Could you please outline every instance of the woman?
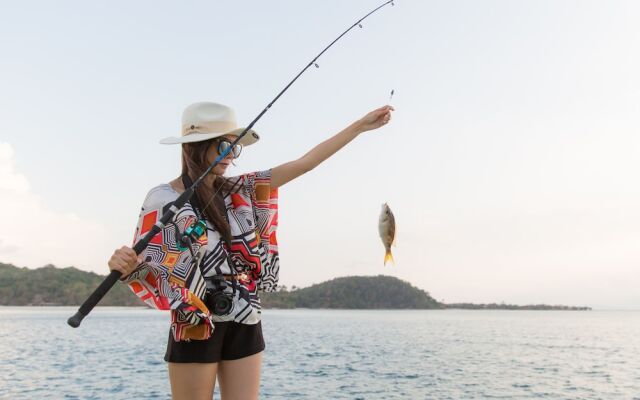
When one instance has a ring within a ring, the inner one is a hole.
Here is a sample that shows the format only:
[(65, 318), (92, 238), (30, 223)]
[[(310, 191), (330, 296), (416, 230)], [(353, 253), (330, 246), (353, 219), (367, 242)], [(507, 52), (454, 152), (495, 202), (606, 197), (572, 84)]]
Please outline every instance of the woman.
[[(199, 186), (190, 203), (177, 212), (171, 223), (155, 236), (142, 254), (138, 256), (127, 246), (115, 251), (108, 263), (110, 269), (120, 271), (124, 280), (144, 302), (155, 308), (171, 310), (171, 328), (165, 359), (168, 363), (173, 399), (212, 399), (217, 376), (223, 400), (258, 398), (261, 361), (264, 344), (260, 322), (259, 289), (273, 291), (277, 284), (279, 265), (275, 231), (277, 223), (277, 188), (314, 168), (363, 132), (379, 128), (389, 122), (393, 108), (386, 105), (369, 113), (300, 158), (268, 170), (230, 178), (223, 177), (230, 163), (241, 154), (242, 148), (258, 141), (258, 134), (251, 129)], [(144, 202), (136, 232), (134, 242), (143, 237), (162, 215), (163, 211), (225, 151), (244, 129), (236, 126), (234, 112), (228, 107), (214, 103), (197, 103), (186, 108), (183, 114), (181, 137), (163, 139), (162, 144), (182, 143), (182, 175), (169, 183), (152, 188)]]

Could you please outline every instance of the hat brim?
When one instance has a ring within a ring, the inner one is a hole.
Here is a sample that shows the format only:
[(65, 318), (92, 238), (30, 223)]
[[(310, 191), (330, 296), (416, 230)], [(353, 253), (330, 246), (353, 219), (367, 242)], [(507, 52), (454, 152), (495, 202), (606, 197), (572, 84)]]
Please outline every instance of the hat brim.
[[(239, 136), (243, 132), (245, 128), (238, 128), (228, 132), (204, 133), (193, 133), (180, 137), (169, 137), (165, 138), (160, 141), (161, 144), (176, 144), (200, 142), (222, 136), (229, 135)], [(249, 129), (245, 135), (241, 139), (239, 143), (244, 146), (248, 146), (257, 142), (260, 137), (253, 129)]]

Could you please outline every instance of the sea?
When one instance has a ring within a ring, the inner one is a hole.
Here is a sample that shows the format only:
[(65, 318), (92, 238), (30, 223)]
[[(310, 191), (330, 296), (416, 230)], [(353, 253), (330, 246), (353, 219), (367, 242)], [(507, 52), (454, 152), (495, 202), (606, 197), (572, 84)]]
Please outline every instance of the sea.
[[(640, 400), (640, 311), (383, 310), (264, 310), (262, 323), (267, 347), (264, 352), (260, 399), (615, 399)], [(164, 312), (141, 308), (97, 307), (76, 330), (66, 324), (66, 319), (77, 311), (71, 307), (0, 307), (0, 399), (170, 399), (170, 389), (166, 365), (163, 359), (168, 333), (169, 316)]]

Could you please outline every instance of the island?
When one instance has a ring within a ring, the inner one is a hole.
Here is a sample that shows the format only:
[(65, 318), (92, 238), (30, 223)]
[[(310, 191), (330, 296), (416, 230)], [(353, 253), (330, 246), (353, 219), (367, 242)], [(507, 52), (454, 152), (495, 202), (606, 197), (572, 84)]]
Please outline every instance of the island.
[[(436, 300), (427, 292), (395, 277), (383, 275), (376, 276), (351, 276), (337, 278), (303, 288), (281, 286), (275, 293), (260, 293), (263, 309), (276, 308), (283, 309), (298, 308), (321, 309), (421, 309), (520, 310), (567, 310), (578, 311), (591, 310), (591, 307), (540, 304), (526, 305), (516, 305), (500, 303), (481, 304), (465, 303), (446, 304)], [(50, 265), (38, 269), (20, 268), (10, 264), (0, 263), (0, 306), (76, 306), (81, 304), (103, 280), (106, 276), (80, 270), (74, 267), (60, 268)], [(129, 289), (125, 284), (117, 283), (100, 302), (99, 306), (146, 306)]]

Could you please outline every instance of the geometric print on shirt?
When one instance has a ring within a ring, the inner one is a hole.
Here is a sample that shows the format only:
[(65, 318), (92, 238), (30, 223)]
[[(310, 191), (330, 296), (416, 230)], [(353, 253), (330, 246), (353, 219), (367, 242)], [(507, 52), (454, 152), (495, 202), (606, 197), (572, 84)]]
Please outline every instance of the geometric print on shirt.
[[(172, 222), (166, 225), (151, 241), (143, 253), (144, 262), (130, 275), (125, 279), (134, 293), (148, 305), (158, 309), (171, 311), (171, 329), (175, 340), (206, 339), (213, 333), (213, 322), (226, 321), (254, 324), (260, 320), (261, 310), (258, 290), (273, 291), (277, 286), (279, 271), (278, 249), (275, 234), (277, 227), (277, 189), (270, 190), (271, 169), (229, 178), (230, 189), (223, 194), (232, 236), (231, 247), (227, 246), (211, 223), (206, 221), (207, 231), (192, 244), (191, 251), (178, 248), (178, 235), (176, 227), (181, 233), (198, 218), (188, 202), (176, 215)], [(245, 273), (246, 279), (238, 281), (233, 302), (234, 306), (232, 313), (226, 316), (218, 316), (211, 313), (203, 302), (206, 289), (205, 278), (216, 274)], [(151, 189), (143, 204), (134, 239), (134, 244), (144, 236), (179, 195), (170, 185), (164, 184)], [(192, 251), (197, 258), (193, 263)]]

